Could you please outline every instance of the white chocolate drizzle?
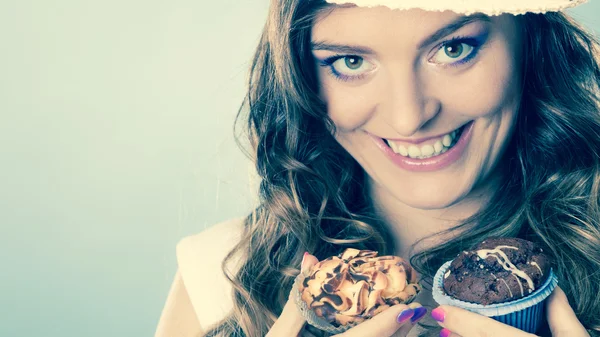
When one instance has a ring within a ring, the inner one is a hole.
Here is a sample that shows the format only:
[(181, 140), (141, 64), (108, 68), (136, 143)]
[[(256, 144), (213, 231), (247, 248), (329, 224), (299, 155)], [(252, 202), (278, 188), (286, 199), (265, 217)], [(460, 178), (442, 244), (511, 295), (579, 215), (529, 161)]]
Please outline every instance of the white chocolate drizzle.
[(531, 262), (530, 263), (530, 264), (536, 267), (540, 272), (543, 277), (543, 273), (541, 269), (538, 264), (534, 261), (533, 261)]
[[(518, 276), (526, 281), (531, 291), (534, 289), (534, 284), (530, 277), (526, 273), (519, 269), (511, 262), (506, 254), (500, 249), (513, 249), (518, 250), (518, 248), (511, 246), (500, 245), (492, 249), (483, 249), (475, 251), (480, 258), (484, 259), (490, 256), (496, 258), (498, 262), (505, 270), (509, 271), (516, 277)], [(521, 288), (522, 295), (523, 291), (522, 285), (518, 278), (516, 278)]]
[(445, 273), (444, 278), (445, 279), (450, 275), (451, 271), (449, 270)]
[(512, 292), (510, 288), (505, 280), (501, 278), (500, 280), (505, 284), (508, 290), (511, 297), (512, 299), (513, 295)]
[[(521, 296), (525, 295), (524, 294), (523, 287), (520, 281), (516, 275), (514, 274), (511, 275), (514, 276), (516, 280), (519, 285), (521, 293)], [(512, 298), (512, 295), (511, 296)]]
[[(513, 295), (512, 292), (510, 288), (505, 280), (501, 278), (500, 280), (505, 284), (508, 290), (511, 297), (512, 299)], [(491, 273), (490, 274), (495, 278), (493, 279), (498, 280), (497, 276), (495, 274)]]

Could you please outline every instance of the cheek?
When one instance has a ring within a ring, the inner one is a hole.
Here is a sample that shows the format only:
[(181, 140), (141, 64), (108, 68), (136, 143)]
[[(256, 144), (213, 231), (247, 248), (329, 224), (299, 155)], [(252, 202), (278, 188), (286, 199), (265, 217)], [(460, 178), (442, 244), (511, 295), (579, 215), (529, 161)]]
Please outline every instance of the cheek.
[(519, 79), (517, 70), (509, 55), (500, 53), (500, 55), (492, 57), (488, 57), (474, 69), (458, 80), (452, 85), (447, 85), (438, 92), (443, 92), (442, 104), (446, 111), (453, 111), (474, 118), (487, 116), (495, 113), (504, 108), (511, 106), (517, 97), (519, 90)]
[[(470, 118), (485, 117), (496, 113), (503, 108), (511, 104), (517, 98), (520, 86), (518, 71), (508, 50), (495, 50), (493, 57), (488, 55), (472, 69), (468, 70), (463, 74), (455, 74), (442, 77), (438, 74), (431, 74), (426, 95), (441, 103), (443, 111), (457, 115), (464, 115)], [(328, 114), (340, 131), (352, 131), (364, 125), (376, 114), (378, 103), (386, 97), (381, 96), (385, 91), (380, 82), (374, 81), (365, 85), (350, 85), (339, 81), (324, 73), (320, 73), (321, 95), (327, 104)]]
[(337, 80), (326, 77), (322, 79), (321, 94), (324, 100), (327, 104), (328, 115), (340, 131), (348, 132), (359, 128), (367, 122), (371, 118), (375, 111), (377, 99), (377, 89), (375, 85), (355, 86), (347, 85), (344, 83), (338, 83)]

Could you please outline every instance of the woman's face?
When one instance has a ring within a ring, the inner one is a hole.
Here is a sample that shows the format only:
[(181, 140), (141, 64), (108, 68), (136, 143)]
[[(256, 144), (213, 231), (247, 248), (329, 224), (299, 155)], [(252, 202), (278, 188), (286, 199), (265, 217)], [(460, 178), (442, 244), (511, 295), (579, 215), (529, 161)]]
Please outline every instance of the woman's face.
[(419, 10), (399, 11), (386, 8), (337, 7), (329, 14), (318, 16), (312, 31), (312, 50), (316, 61), (321, 95), (327, 104), (328, 114), (337, 127), (336, 139), (360, 164), (368, 174), (373, 187), (407, 205), (422, 209), (438, 209), (454, 205), (477, 187), (484, 186), (510, 138), (520, 101), (520, 37), (514, 16), (461, 16), (451, 12), (430, 12)]

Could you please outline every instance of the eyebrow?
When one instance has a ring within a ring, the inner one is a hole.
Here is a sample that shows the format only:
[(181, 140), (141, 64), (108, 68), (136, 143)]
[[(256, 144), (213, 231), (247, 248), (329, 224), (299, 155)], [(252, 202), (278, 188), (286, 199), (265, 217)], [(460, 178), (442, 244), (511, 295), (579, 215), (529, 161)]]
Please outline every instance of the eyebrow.
[[(480, 13), (468, 16), (462, 16), (445, 26), (436, 31), (424, 40), (418, 45), (418, 49), (421, 49), (454, 32), (465, 26), (474, 22), (491, 22), (490, 16)], [(373, 50), (367, 47), (359, 46), (353, 46), (327, 43), (327, 42), (318, 41), (316, 42), (311, 42), (311, 50), (324, 50), (341, 53), (350, 54), (357, 54), (374, 55), (375, 53)]]

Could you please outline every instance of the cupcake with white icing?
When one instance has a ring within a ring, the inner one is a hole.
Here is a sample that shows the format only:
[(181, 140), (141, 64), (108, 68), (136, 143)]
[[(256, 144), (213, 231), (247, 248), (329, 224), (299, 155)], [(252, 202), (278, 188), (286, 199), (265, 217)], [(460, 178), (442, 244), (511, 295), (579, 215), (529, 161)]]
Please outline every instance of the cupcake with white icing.
[(438, 271), (434, 279), (433, 296), (438, 303), (456, 306), (487, 316), (534, 334), (540, 326), (543, 316), (544, 301), (557, 285), (557, 280), (552, 272), (549, 259), (542, 249), (532, 242), (515, 238), (488, 238), (471, 250), (460, 253), (455, 259), (444, 264)]

